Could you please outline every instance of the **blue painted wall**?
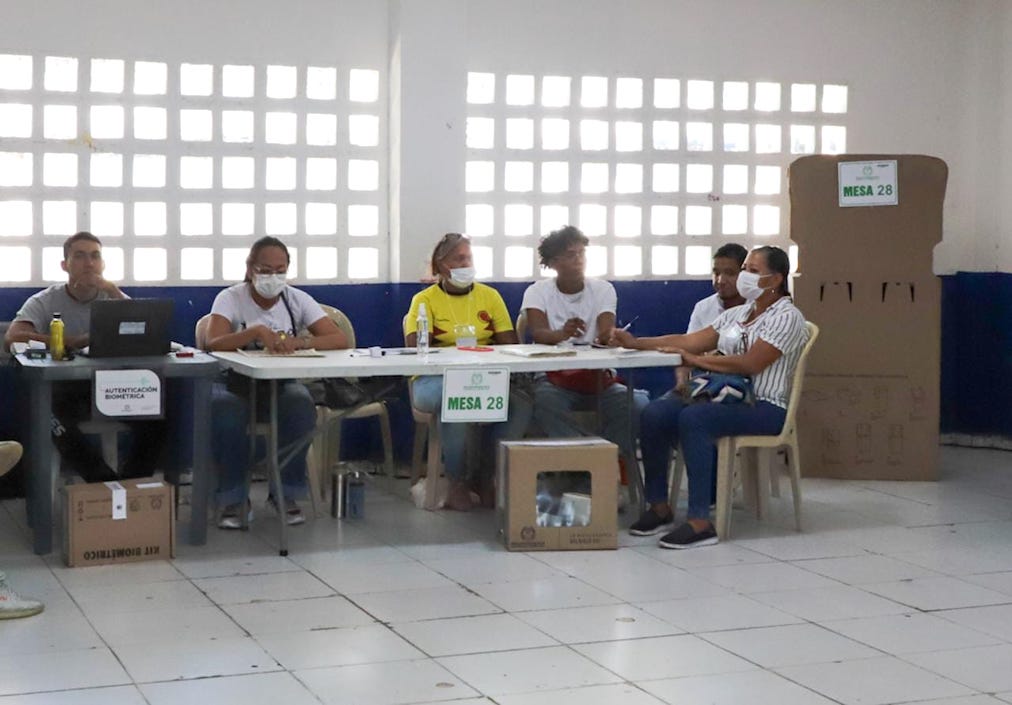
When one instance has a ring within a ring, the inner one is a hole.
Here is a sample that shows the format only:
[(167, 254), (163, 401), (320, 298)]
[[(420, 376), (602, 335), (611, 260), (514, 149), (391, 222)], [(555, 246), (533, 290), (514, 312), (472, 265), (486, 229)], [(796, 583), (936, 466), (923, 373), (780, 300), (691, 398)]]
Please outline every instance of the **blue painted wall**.
[(942, 317), (941, 431), (948, 432), (1012, 437), (1012, 273), (962, 273), (942, 277)]
[[(961, 273), (943, 277), (942, 322), (941, 432), (1012, 436), (1012, 273)], [(358, 284), (303, 287), (318, 300), (342, 308), (354, 321), (359, 345), (402, 345), (401, 322), (413, 294), (422, 287), (416, 284)], [(683, 330), (695, 301), (712, 292), (708, 281), (667, 281), (617, 282), (620, 322), (639, 316), (632, 329), (639, 335), (648, 335)], [(209, 310), (218, 287), (126, 287), (126, 291), (133, 297), (170, 297), (177, 302), (172, 338), (192, 345), (194, 322)], [(20, 422), (23, 399), (17, 394), (11, 369), (0, 373), (0, 396), (15, 403), (0, 404), (0, 437), (25, 437)], [(368, 421), (360, 421), (346, 432), (346, 457), (361, 457), (379, 451), (377, 438)], [(404, 441), (396, 443), (402, 460), (409, 454), (411, 418), (405, 401), (393, 404), (395, 433)], [(11, 320), (22, 302), (36, 289), (7, 288), (0, 290), (0, 320)], [(670, 370), (638, 371), (635, 385), (658, 395), (670, 386)], [(511, 312), (517, 312), (527, 283), (496, 283)]]

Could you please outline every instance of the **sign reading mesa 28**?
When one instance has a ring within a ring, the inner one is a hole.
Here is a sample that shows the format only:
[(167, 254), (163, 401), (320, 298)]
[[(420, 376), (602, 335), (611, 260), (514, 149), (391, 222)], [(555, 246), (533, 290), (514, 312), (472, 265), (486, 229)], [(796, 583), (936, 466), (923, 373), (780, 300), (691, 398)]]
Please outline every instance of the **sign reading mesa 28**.
[(507, 420), (509, 396), (509, 369), (505, 368), (468, 367), (446, 370), (444, 374), (441, 419), (445, 422), (498, 422)]
[(896, 159), (876, 162), (864, 161), (838, 162), (839, 207), (876, 206), (891, 206), (898, 205), (898, 184)]

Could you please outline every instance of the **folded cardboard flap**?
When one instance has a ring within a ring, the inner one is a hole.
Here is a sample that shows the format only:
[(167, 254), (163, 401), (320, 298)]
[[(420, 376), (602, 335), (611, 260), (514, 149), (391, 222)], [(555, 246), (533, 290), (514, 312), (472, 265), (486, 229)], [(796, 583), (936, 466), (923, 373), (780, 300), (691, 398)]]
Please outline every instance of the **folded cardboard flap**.
[(853, 302), (853, 282), (849, 281), (843, 282), (835, 281), (833, 282), (821, 282), (819, 289), (819, 301), (822, 302), (828, 300), (838, 301), (843, 300)]
[[(885, 280), (910, 273), (919, 276), (932, 273), (933, 247), (942, 241), (942, 217), (948, 170), (944, 161), (936, 157), (920, 155), (848, 155), (812, 155), (799, 158), (790, 165), (788, 175), (791, 210), (791, 238), (799, 247), (799, 270), (807, 276), (836, 271), (845, 263), (852, 262), (854, 278), (864, 280)], [(899, 201), (896, 206), (840, 208), (838, 189), (838, 166), (839, 162), (898, 160)]]

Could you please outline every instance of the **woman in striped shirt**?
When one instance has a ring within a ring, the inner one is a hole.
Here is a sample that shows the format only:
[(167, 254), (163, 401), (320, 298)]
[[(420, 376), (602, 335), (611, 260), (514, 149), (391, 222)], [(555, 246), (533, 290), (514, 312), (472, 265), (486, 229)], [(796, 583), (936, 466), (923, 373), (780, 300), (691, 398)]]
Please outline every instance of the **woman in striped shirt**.
[[(647, 510), (629, 529), (633, 535), (654, 535), (673, 523), (673, 510), (667, 499), (667, 472), (672, 448), (681, 445), (687, 467), (688, 489), (687, 521), (660, 539), (661, 548), (688, 548), (715, 544), (719, 540), (709, 516), (715, 486), (716, 438), (735, 435), (777, 435), (783, 427), (793, 374), (808, 336), (803, 315), (793, 304), (788, 291), (789, 259), (781, 248), (768, 246), (755, 249), (746, 258), (736, 285), (747, 303), (723, 312), (711, 326), (691, 334), (638, 338), (616, 328), (611, 339), (614, 345), (682, 354), (683, 365), (720, 373), (750, 376), (755, 392), (755, 404), (685, 403), (679, 395), (670, 393), (652, 402), (641, 414), (641, 449), (645, 475)], [(702, 354), (716, 349), (719, 355)]]

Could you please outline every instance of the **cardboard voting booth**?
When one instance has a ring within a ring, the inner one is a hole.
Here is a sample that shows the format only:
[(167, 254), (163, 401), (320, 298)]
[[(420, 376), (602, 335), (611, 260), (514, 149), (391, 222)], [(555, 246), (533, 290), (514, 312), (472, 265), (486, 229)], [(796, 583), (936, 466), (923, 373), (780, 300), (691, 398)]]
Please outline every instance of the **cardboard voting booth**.
[(933, 248), (941, 239), (947, 167), (941, 159), (925, 156), (842, 155), (802, 157), (790, 165), (791, 239), (799, 246), (799, 274), (794, 282), (794, 300), (807, 319), (820, 326), (820, 338), (809, 359), (799, 414), (799, 439), (803, 473), (808, 476), (861, 479), (936, 480), (939, 437), (940, 343), (940, 280), (932, 273)]

